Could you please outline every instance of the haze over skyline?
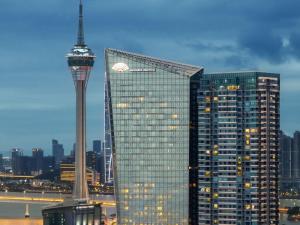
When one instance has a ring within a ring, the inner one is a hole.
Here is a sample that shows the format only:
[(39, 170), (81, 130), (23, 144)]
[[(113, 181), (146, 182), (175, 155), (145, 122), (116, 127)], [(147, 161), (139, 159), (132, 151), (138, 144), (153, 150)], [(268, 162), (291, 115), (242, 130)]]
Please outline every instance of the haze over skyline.
[[(205, 72), (214, 72), (243, 70), (256, 70), (281, 74), (281, 129), (291, 134), (300, 127), (299, 111), (300, 79), (300, 15), (298, 11), (300, 3), (292, 0), (266, 1), (251, 0), (241, 1), (217, 0), (191, 0), (185, 1), (173, 0), (115, 1), (85, 0), (85, 28), (86, 40), (97, 56), (94, 70), (91, 75), (87, 92), (87, 137), (89, 150), (93, 139), (103, 139), (104, 68), (103, 50), (107, 47), (114, 48), (205, 67)], [(0, 5), (0, 27), (1, 31), (0, 72), (1, 76), (0, 89), (0, 151), (7, 151), (14, 147), (19, 147), (28, 152), (34, 147), (40, 147), (51, 153), (51, 138), (57, 139), (64, 145), (67, 153), (71, 148), (75, 140), (75, 95), (73, 83), (67, 64), (65, 56), (76, 41), (78, 0), (65, 1), (57, 0), (29, 0), (25, 3), (15, 0), (1, 0)]]

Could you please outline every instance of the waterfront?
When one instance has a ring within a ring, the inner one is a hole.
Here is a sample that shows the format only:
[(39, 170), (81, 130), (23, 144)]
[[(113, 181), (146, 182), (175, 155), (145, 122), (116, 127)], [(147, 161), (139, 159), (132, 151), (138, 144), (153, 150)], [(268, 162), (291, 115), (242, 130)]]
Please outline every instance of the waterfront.
[(0, 219), (0, 224), (3, 225), (43, 225), (43, 223), (42, 219)]
[[(25, 219), (24, 215), (26, 203), (22, 202), (15, 203), (7, 202), (0, 202), (0, 225), (43, 225), (41, 211), (43, 207), (49, 206), (49, 204), (41, 203), (29, 203), (29, 209), (31, 217), (30, 219)], [(69, 197), (61, 194), (57, 194), (25, 193), (7, 193), (1, 192), (0, 196), (6, 195), (9, 196), (18, 196), (39, 197), (51, 197), (55, 198), (62, 197)], [(280, 207), (289, 207), (300, 206), (300, 200), (286, 199), (280, 201)], [(300, 222), (295, 222), (287, 221), (287, 216), (281, 213), (281, 225), (299, 225)], [(110, 195), (91, 195), (91, 199), (104, 200), (112, 200), (115, 198)], [(109, 215), (115, 213), (115, 208), (107, 208), (103, 211)]]
[[(41, 210), (45, 207), (54, 204), (35, 202), (18, 202), (0, 201), (0, 224), (3, 225), (43, 225)], [(14, 196), (19, 197), (23, 196), (30, 197), (36, 197), (57, 198), (61, 198), (70, 197), (70, 195), (56, 194), (50, 193), (41, 194), (43, 193), (21, 193), (11, 192), (7, 193), (3, 192), (0, 192), (0, 196)], [(114, 197), (110, 195), (91, 195), (91, 199), (98, 200), (103, 200), (103, 201), (107, 200), (109, 201), (114, 199)], [(110, 215), (115, 213), (115, 208), (104, 208), (104, 214)], [(29, 206), (30, 218), (25, 220), (24, 216), (26, 204), (30, 205)]]

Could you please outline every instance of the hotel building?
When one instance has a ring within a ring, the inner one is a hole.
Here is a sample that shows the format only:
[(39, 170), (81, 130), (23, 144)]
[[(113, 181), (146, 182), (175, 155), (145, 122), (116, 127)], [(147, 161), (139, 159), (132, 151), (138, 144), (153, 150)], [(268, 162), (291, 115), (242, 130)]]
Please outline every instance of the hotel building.
[(198, 67), (175, 63), (144, 56), (106, 48), (105, 54), (106, 64), (107, 109), (110, 117), (112, 148), (113, 157), (115, 192), (116, 196), (118, 224), (122, 225), (129, 224), (158, 224), (179, 225), (196, 224), (192, 215), (197, 215), (197, 175), (196, 171), (198, 146), (197, 142), (198, 132), (197, 126), (198, 114), (196, 101), (199, 82), (203, 69)]

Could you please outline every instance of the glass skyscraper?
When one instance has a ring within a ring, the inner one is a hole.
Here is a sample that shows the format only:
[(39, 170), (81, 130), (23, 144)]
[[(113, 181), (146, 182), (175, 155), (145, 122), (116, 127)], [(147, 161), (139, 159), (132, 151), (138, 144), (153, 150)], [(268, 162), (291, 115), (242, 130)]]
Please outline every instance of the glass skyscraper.
[[(144, 56), (111, 49), (105, 50), (108, 102), (110, 119), (114, 174), (117, 208), (118, 224), (151, 224), (186, 225), (190, 223), (189, 215), (196, 207), (191, 209), (191, 204), (193, 200), (189, 200), (197, 184), (192, 182), (194, 176), (190, 171), (194, 169), (191, 165), (195, 163), (195, 158), (190, 157), (197, 152), (197, 121), (196, 92), (202, 72), (202, 68), (170, 62)], [(198, 196), (193, 197), (194, 201)]]
[(199, 139), (199, 224), (226, 224), (249, 225), (279, 225), (278, 210), (278, 193), (279, 117), (279, 100), (280, 82), (279, 75), (259, 72), (234, 72), (203, 75), (200, 81), (200, 88), (198, 92), (199, 114)]
[(113, 179), (112, 157), (112, 147), (111, 132), (110, 117), (109, 100), (109, 96), (107, 85), (107, 76), (105, 76), (105, 121), (104, 120), (105, 126), (105, 133), (104, 152), (104, 160), (105, 178), (105, 182), (108, 183), (112, 183)]

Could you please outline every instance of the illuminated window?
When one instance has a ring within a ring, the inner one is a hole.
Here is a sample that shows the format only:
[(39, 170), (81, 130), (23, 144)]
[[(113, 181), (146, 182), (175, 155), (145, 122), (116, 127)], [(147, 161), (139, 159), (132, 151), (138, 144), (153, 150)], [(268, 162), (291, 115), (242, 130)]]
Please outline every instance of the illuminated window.
[(210, 171), (205, 171), (205, 176), (210, 176), (211, 172), (210, 174)]
[(251, 160), (251, 157), (247, 155), (248, 156), (244, 156), (244, 160), (248, 160), (247, 161)]
[(139, 97), (139, 99), (142, 103), (144, 101), (144, 97)]
[(170, 130), (174, 130), (177, 129), (177, 126), (168, 126), (169, 131)]
[(214, 204), (213, 207), (216, 209), (219, 207), (218, 204)]
[(257, 131), (257, 129), (253, 128), (249, 131), (252, 133), (256, 133)]
[(162, 211), (164, 209), (160, 206), (158, 206), (157, 209), (158, 211)]
[(205, 101), (208, 102), (210, 102), (210, 97), (208, 95), (206, 98), (205, 96)]
[(213, 153), (214, 156), (217, 156), (218, 154), (218, 150), (214, 150)]
[(246, 204), (245, 207), (246, 211), (247, 210), (251, 209), (251, 204)]
[(211, 111), (210, 108), (205, 108), (205, 112), (208, 113)]
[(206, 189), (205, 187), (205, 192), (210, 193), (210, 189), (211, 190), (208, 186)]
[(251, 183), (247, 183), (249, 182), (245, 183), (244, 187), (247, 188), (251, 188)]
[(167, 107), (167, 103), (166, 102), (162, 102), (161, 104), (160, 102), (160, 107)]
[(214, 101), (218, 101), (218, 97), (214, 97)]
[(171, 116), (172, 119), (177, 119), (178, 117), (178, 115), (176, 114), (174, 114), (172, 115)]
[(218, 193), (214, 193), (213, 196), (213, 198), (218, 198), (219, 197)]
[(240, 87), (236, 85), (229, 85), (228, 87), (227, 85), (227, 90), (231, 91), (235, 91), (239, 89)]
[(116, 107), (119, 108), (128, 108), (128, 103), (118, 103)]
[(121, 191), (124, 193), (129, 193), (129, 189), (126, 188)]

